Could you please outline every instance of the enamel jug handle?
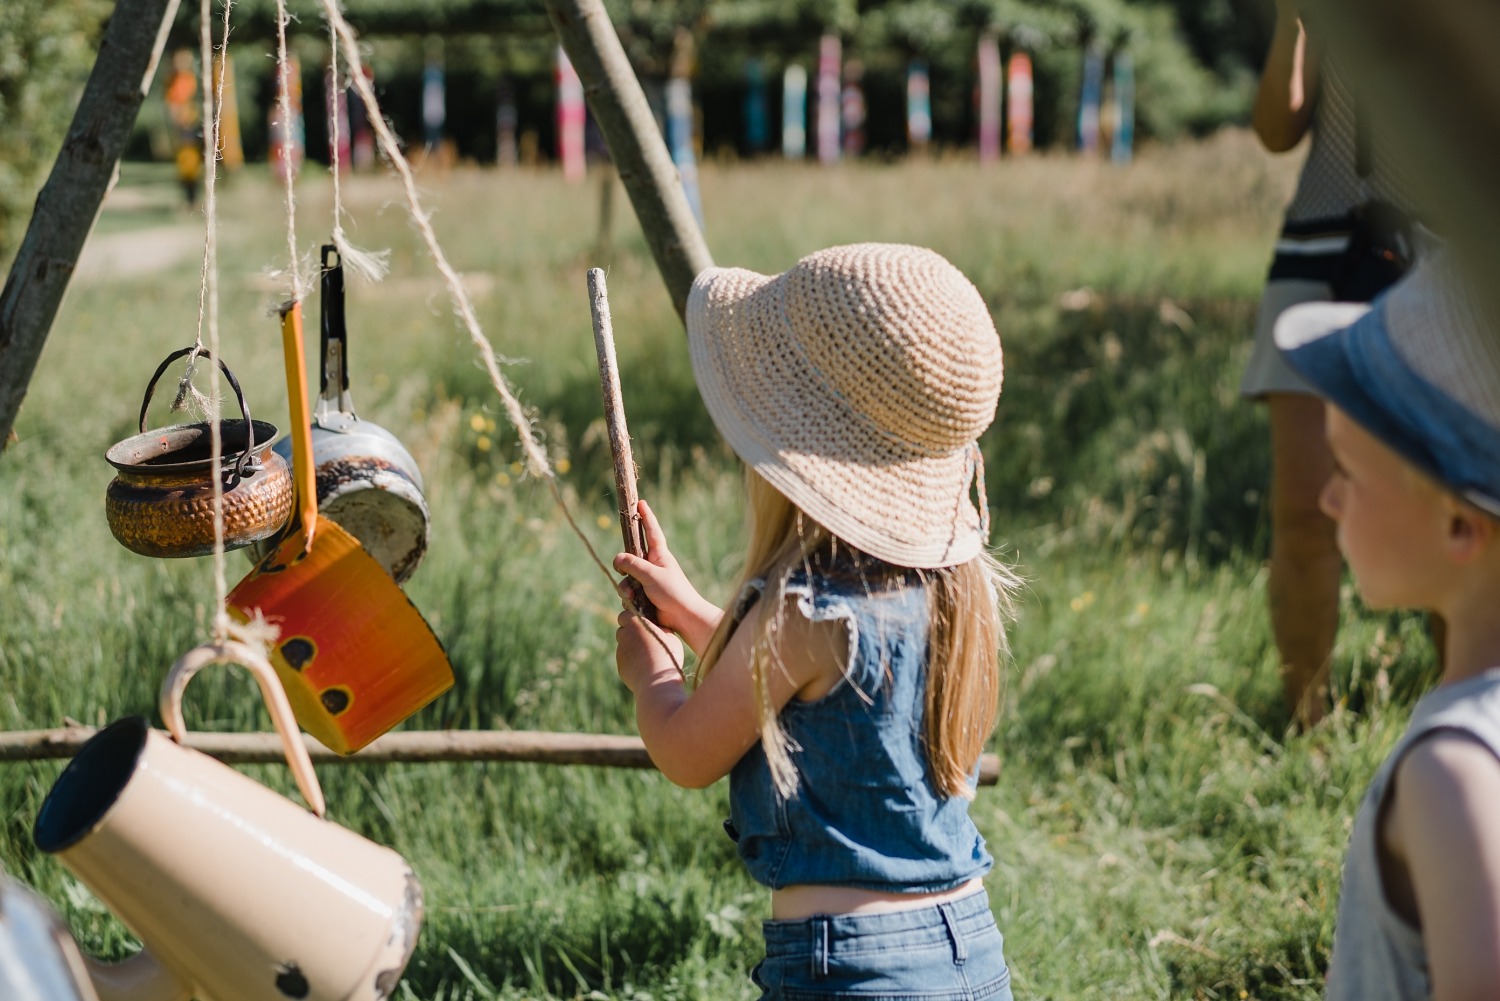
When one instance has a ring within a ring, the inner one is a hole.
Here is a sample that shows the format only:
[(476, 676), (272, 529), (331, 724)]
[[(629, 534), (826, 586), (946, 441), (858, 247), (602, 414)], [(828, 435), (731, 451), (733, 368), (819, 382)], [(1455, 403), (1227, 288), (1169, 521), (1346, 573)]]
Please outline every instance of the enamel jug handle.
[(222, 644), (205, 644), (188, 651), (169, 670), (160, 693), (160, 711), (163, 721), (174, 740), (180, 744), (185, 741), (186, 732), (181, 709), (182, 695), (189, 680), (201, 669), (212, 664), (235, 663), (244, 666), (255, 676), (273, 723), (280, 736), (286, 758), (302, 795), (314, 814), (322, 818), (327, 810), (325, 800), (293, 713), (275, 670), (262, 652), (244, 643), (228, 641)]

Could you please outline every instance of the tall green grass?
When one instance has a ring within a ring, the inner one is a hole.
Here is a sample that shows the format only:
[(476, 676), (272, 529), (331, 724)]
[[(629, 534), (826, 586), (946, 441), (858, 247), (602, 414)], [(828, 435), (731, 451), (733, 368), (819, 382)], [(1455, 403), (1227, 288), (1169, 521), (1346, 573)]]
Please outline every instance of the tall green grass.
[[(981, 790), (973, 811), (998, 861), (987, 881), (1021, 998), (1316, 998), (1328, 958), (1343, 842), (1361, 790), (1432, 671), (1421, 621), (1367, 612), (1348, 594), (1334, 673), (1340, 708), (1312, 735), (1290, 737), (1264, 611), (1266, 425), (1235, 391), (1271, 240), (1297, 165), (1263, 156), (1246, 135), (1227, 134), (1204, 144), (1150, 151), (1126, 170), (1051, 156), (984, 167), (962, 159), (819, 168), (778, 163), (703, 168), (707, 236), (718, 263), (779, 272), (805, 252), (842, 241), (891, 240), (932, 245), (971, 275), (991, 306), (1005, 346), (1007, 379), (996, 423), (983, 441), (995, 544), (1025, 578), (995, 749), (1004, 760), (1000, 786)], [(679, 791), (656, 774), (528, 765), (346, 765), (319, 768), (334, 819), (406, 854), (426, 887), (427, 923), (399, 996), (414, 1001), (540, 998), (748, 998), (766, 897), (742, 872), (721, 829), (727, 790)], [(615, 596), (538, 483), (519, 475), (517, 443), (389, 179), (352, 178), (344, 187), (354, 242), (392, 250), (392, 275), (378, 286), (350, 281), (350, 365), (359, 413), (398, 433), (422, 465), (433, 515), (433, 546), (407, 589), (448, 647), (458, 684), (407, 726), (632, 732), (632, 707), (611, 666)], [(147, 274), (99, 275), (71, 289), (0, 467), (0, 728), (21, 729), (149, 714), (165, 667), (207, 635), (215, 591), (210, 560), (154, 561), (130, 554), (110, 538), (102, 513), (106, 446), (131, 433), (146, 378), (162, 356), (192, 341), (198, 317), (195, 260)], [(739, 475), (696, 397), (680, 325), (622, 197), (602, 248), (598, 178), (572, 188), (554, 174), (462, 171), (420, 178), (438, 232), (555, 461), (574, 515), (605, 560), (618, 547), (583, 272), (605, 265), (641, 482), (692, 577), (723, 599), (741, 547)], [(277, 325), (266, 313), (282, 287), (264, 272), (287, 265), (279, 191), (253, 171), (221, 187), (222, 348), (259, 416), (287, 425)], [(113, 958), (136, 945), (58, 864), (31, 849), (30, 827), (61, 762), (0, 765), (0, 864), (47, 895), (89, 949)], [(248, 677), (232, 669), (202, 675), (188, 692), (189, 725), (206, 729), (265, 728), (267, 721)], [(165, 218), (144, 173), (132, 208), (106, 208), (97, 240), (150, 240)], [(329, 230), (329, 185), (311, 174), (299, 183), (298, 242), (310, 252)], [(291, 794), (284, 768), (246, 771)], [(229, 553), (230, 583), (249, 566)]]

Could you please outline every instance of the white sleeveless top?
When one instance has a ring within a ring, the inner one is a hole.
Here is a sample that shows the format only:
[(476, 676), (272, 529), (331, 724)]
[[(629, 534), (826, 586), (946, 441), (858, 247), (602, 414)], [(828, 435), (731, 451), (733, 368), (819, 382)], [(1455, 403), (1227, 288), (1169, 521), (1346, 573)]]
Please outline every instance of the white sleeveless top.
[(1381, 882), (1378, 861), (1378, 817), (1394, 774), (1405, 753), (1419, 740), (1439, 730), (1462, 732), (1481, 743), (1500, 759), (1500, 667), (1479, 676), (1437, 688), (1418, 701), (1409, 729), (1379, 769), (1363, 799), (1355, 821), (1344, 866), (1332, 960), (1327, 982), (1327, 1001), (1415, 1001), (1432, 997), (1427, 955), (1420, 932), (1389, 907)]
[(1325, 54), (1322, 59), (1308, 155), (1300, 174), (1297, 188), (1285, 214), (1285, 222), (1296, 223), (1344, 217), (1363, 202), (1378, 198), (1410, 211), (1409, 184), (1397, 173), (1379, 138), (1367, 134), (1369, 157), (1368, 174), (1361, 179), (1357, 168), (1359, 129), (1371, 130), (1370, 114), (1358, 114), (1355, 99), (1333, 59)]

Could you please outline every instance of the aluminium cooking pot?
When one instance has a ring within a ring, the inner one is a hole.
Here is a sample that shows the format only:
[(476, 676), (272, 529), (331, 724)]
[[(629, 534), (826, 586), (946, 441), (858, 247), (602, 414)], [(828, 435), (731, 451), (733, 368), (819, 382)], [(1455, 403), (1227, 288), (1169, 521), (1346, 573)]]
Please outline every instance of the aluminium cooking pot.
[[(207, 555), (215, 546), (214, 477), (212, 454), (212, 422), (196, 422), (147, 430), (147, 412), (158, 381), (172, 362), (194, 351), (191, 347), (172, 352), (158, 367), (146, 389), (139, 416), (140, 433), (119, 442), (106, 451), (105, 457), (118, 472), (106, 489), (106, 516), (113, 535), (127, 548), (142, 555), (171, 558)], [(225, 363), (200, 346), (196, 351), (217, 363), (231, 385), (243, 416), (237, 420), (220, 420), (221, 455), (217, 471), (222, 486), (224, 550), (242, 548), (274, 535), (291, 515), (293, 499), (291, 472), (287, 462), (270, 448), (278, 429), (268, 422), (252, 420), (240, 385)]]
[[(400, 584), (412, 575), (428, 546), (430, 515), (423, 493), (423, 479), (415, 461), (396, 436), (377, 424), (357, 417), (349, 392), (344, 272), (335, 245), (322, 247), (323, 266), (320, 293), (321, 382), (311, 424), (319, 512), (345, 529)], [(291, 436), (279, 440), (273, 448), (285, 461), (292, 461)], [(260, 547), (255, 555), (263, 556), (266, 548)]]

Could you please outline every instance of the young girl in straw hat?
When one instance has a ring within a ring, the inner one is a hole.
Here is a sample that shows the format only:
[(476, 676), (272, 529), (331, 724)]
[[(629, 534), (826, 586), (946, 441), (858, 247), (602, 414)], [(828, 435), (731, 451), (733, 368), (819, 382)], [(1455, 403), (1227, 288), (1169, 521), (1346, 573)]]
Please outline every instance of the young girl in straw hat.
[[(766, 998), (1011, 998), (1010, 976), (982, 880), (994, 862), (968, 814), (980, 753), (994, 723), (1010, 576), (986, 552), (987, 519), (978, 438), (994, 417), (1002, 376), (1001, 346), (983, 297), (957, 269), (930, 249), (867, 243), (815, 252), (778, 277), (716, 267), (697, 277), (688, 301), (687, 322), (695, 378), (715, 425), (746, 465), (748, 548), (739, 598), (725, 611), (706, 601), (686, 579), (648, 505), (640, 504), (649, 549), (646, 560), (620, 553), (614, 567), (640, 584), (657, 609), (661, 630), (628, 610), (619, 617), (618, 672), (636, 698), (639, 730), (656, 765), (676, 784), (701, 788), (729, 775), (731, 817), (725, 825), (752, 877), (771, 889), (771, 919), (764, 925), (767, 953), (752, 975)], [(684, 684), (682, 641), (699, 656), (694, 686)]]

